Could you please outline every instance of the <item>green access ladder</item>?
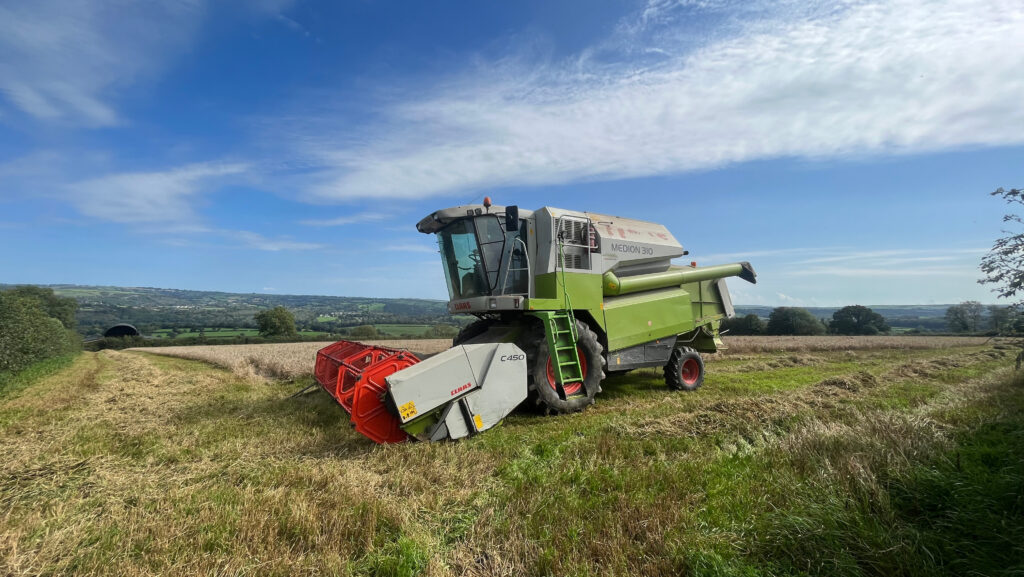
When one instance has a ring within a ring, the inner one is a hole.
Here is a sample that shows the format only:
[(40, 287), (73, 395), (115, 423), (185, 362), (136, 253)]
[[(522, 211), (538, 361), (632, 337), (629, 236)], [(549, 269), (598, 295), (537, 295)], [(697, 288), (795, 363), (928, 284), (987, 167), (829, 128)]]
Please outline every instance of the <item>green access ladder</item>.
[(540, 311), (533, 313), (544, 321), (546, 339), (548, 346), (553, 371), (556, 382), (562, 385), (569, 383), (584, 381), (576, 344), (578, 339), (575, 320), (571, 309), (554, 311)]

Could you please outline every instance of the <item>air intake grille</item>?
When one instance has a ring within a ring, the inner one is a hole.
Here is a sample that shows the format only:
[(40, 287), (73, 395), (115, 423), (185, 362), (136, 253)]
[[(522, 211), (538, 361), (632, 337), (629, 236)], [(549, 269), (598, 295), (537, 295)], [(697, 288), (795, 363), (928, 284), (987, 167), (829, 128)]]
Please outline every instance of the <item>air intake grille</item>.
[(566, 245), (589, 247), (590, 243), (589, 234), (589, 222), (585, 220), (580, 220), (563, 217), (559, 221), (559, 228), (558, 233)]
[(578, 254), (563, 254), (562, 267), (569, 269), (587, 269), (588, 267), (584, 264), (582, 255)]

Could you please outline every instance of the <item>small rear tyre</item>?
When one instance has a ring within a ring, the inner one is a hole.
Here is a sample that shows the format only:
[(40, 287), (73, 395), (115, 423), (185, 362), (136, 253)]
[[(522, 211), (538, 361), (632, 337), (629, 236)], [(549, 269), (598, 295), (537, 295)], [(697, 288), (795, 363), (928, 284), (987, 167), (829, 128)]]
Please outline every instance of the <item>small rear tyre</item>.
[(550, 365), (550, 355), (543, 331), (539, 331), (533, 362), (529, 368), (537, 404), (544, 408), (545, 412), (554, 414), (579, 412), (595, 402), (594, 396), (601, 391), (600, 383), (605, 378), (603, 352), (603, 347), (596, 334), (584, 322), (576, 321), (578, 335), (577, 349), (585, 383), (567, 383), (561, 387), (565, 394), (565, 399), (560, 395)]
[(664, 367), (665, 381), (668, 387), (674, 390), (693, 391), (700, 387), (704, 381), (705, 367), (704, 362), (700, 354), (694, 349), (687, 347), (682, 347), (674, 350), (667, 365)]

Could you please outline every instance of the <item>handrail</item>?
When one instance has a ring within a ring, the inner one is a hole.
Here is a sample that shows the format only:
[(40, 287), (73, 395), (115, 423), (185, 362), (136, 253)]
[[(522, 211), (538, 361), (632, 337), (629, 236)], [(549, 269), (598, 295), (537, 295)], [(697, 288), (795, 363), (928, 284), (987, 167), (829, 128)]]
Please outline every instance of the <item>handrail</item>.
[[(527, 285), (527, 290), (526, 294), (529, 295), (529, 282), (531, 278), (530, 271), (530, 263), (527, 244), (524, 242), (521, 237), (515, 237), (513, 242), (522, 245), (523, 254), (526, 259)], [(501, 289), (501, 295), (507, 294), (505, 290), (507, 287), (508, 281), (510, 274), (513, 270), (517, 271), (521, 271), (525, 269), (512, 269), (511, 267), (512, 257), (516, 249), (515, 243), (509, 255), (508, 267), (505, 270), (504, 280)]]

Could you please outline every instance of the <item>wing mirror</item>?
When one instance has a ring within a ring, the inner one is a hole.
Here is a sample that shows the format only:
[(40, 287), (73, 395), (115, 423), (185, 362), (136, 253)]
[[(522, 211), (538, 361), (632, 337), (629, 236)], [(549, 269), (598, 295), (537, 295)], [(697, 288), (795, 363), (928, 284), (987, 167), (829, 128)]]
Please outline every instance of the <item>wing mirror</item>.
[(505, 208), (505, 228), (507, 232), (517, 232), (519, 229), (519, 211), (518, 206), (509, 206)]

